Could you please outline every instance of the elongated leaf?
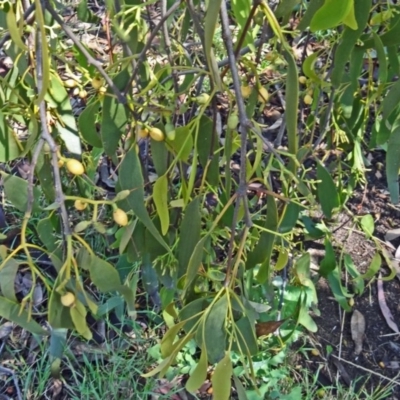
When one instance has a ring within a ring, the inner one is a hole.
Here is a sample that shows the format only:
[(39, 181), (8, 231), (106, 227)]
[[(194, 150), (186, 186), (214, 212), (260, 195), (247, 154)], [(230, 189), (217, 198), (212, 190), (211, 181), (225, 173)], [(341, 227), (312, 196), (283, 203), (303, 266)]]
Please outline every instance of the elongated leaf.
[(326, 217), (330, 219), (332, 217), (332, 213), (333, 209), (339, 206), (339, 198), (337, 190), (333, 179), (325, 167), (318, 163), (317, 168), (317, 176), (320, 181), (318, 184), (318, 197), (323, 211)]
[(254, 323), (252, 323), (247, 315), (245, 315), (235, 323), (237, 332), (238, 339), (237, 344), (235, 341), (233, 346), (233, 350), (244, 354), (249, 357), (258, 353), (258, 348), (257, 341), (256, 337)]
[(188, 267), (189, 261), (196, 246), (200, 239), (201, 226), (200, 203), (200, 198), (197, 197), (186, 207), (185, 214), (181, 224), (178, 247), (178, 280), (183, 275), (184, 275)]
[(161, 223), (161, 231), (164, 236), (167, 233), (169, 228), (169, 223), (168, 198), (168, 179), (166, 175), (163, 175), (158, 178), (155, 183), (153, 189), (153, 197), (157, 212), (159, 218)]
[(361, 279), (362, 278), (366, 280), (373, 278), (379, 270), (382, 264), (382, 262), (380, 254), (377, 252), (376, 252), (370, 264), (368, 269), (365, 273), (361, 275)]
[[(28, 182), (23, 179), (13, 175), (9, 175), (3, 172), (0, 172), (3, 177), (4, 181), (4, 189), (7, 200), (11, 202), (19, 211), (24, 212), (26, 211), (27, 204), (28, 198)], [(34, 206), (33, 210), (36, 211), (39, 209), (39, 204), (40, 192), (36, 186), (34, 189)]]
[[(102, 111), (101, 134), (102, 144), (105, 151), (109, 156), (114, 156), (117, 149), (120, 138), (125, 132), (125, 128), (128, 121), (126, 107), (117, 100), (113, 94), (111, 86), (108, 90), (103, 102)], [(130, 76), (125, 68), (121, 73), (116, 76), (113, 81), (115, 85), (119, 90), (123, 90)]]
[(318, 303), (318, 298), (315, 286), (311, 278), (310, 270), (311, 264), (311, 258), (310, 253), (306, 252), (295, 262), (294, 269), (295, 275), (298, 280), (302, 285), (307, 287), (311, 289), (313, 294), (313, 303), (316, 304)]
[(363, 230), (368, 238), (369, 238), (372, 236), (375, 229), (374, 220), (372, 216), (373, 215), (367, 214), (362, 217), (360, 223)]
[(326, 30), (335, 27), (341, 23), (349, 13), (352, 6), (354, 9), (354, 0), (343, 1), (329, 0), (325, 0), (323, 6), (318, 9), (315, 13), (311, 21), (310, 25), (310, 29), (314, 32), (318, 30)]
[(246, 391), (238, 377), (233, 374), (233, 379), (235, 384), (237, 395), (239, 400), (248, 400), (248, 398), (246, 392)]
[(328, 274), (327, 278), (330, 287), (335, 298), (343, 309), (346, 311), (351, 311), (351, 308), (348, 303), (347, 299), (352, 297), (342, 285), (340, 280), (339, 269), (337, 266), (333, 271)]
[(88, 340), (92, 340), (92, 334), (87, 324), (86, 317), (87, 312), (83, 304), (77, 300), (75, 305), (74, 306), (70, 308), (70, 312), (71, 318), (78, 333)]
[(384, 99), (382, 103), (382, 116), (384, 120), (387, 120), (392, 112), (395, 110), (398, 105), (400, 101), (400, 81), (396, 81), (391, 87), (387, 95)]
[(193, 149), (193, 138), (191, 133), (190, 126), (185, 126), (181, 127), (177, 127), (175, 130), (176, 134), (175, 140), (168, 142), (168, 146), (173, 153), (175, 153), (178, 159), (186, 162), (188, 159)]
[(82, 150), (75, 117), (74, 117), (69, 96), (58, 75), (50, 75), (50, 86), (49, 91), (45, 94), (45, 99), (51, 106), (57, 110), (58, 119), (55, 126), (57, 131), (63, 140), (68, 151), (75, 154), (81, 154)]
[(301, 31), (303, 31), (307, 29), (316, 13), (323, 5), (324, 4), (324, 0), (310, 0), (307, 7), (306, 11), (303, 16), (297, 28)]
[(34, 320), (29, 318), (28, 312), (25, 310), (21, 310), (20, 304), (10, 300), (4, 297), (0, 297), (0, 316), (6, 319), (15, 323), (31, 333), (41, 335), (47, 335), (48, 333)]
[(226, 352), (224, 357), (217, 365), (211, 379), (212, 383), (213, 391), (213, 400), (227, 400), (231, 399), (231, 379), (233, 370), (232, 363), (229, 352)]
[(397, 125), (391, 133), (388, 143), (386, 157), (386, 175), (388, 187), (390, 194), (391, 200), (393, 204), (399, 204), (399, 180), (400, 158), (400, 125)]
[(199, 389), (200, 387), (205, 381), (207, 377), (207, 369), (208, 365), (207, 352), (205, 348), (203, 348), (199, 361), (196, 367), (190, 375), (189, 379), (186, 383), (186, 390), (192, 393)]
[(11, 258), (4, 265), (0, 271), (0, 291), (1, 295), (10, 300), (14, 302), (17, 301), (15, 293), (15, 278), (18, 270), (19, 264), (15, 259)]
[(96, 117), (101, 105), (97, 100), (87, 105), (78, 118), (78, 122), (79, 130), (82, 136), (86, 142), (95, 147), (102, 148), (102, 141), (100, 135), (97, 131), (96, 126)]
[(103, 292), (108, 292), (118, 290), (122, 284), (120, 280), (119, 274), (117, 270), (109, 263), (102, 259), (96, 256), (92, 255), (89, 268), (91, 280), (98, 289)]
[(335, 253), (332, 244), (330, 240), (326, 239), (325, 242), (325, 255), (322, 261), (321, 262), (319, 272), (321, 276), (326, 277), (335, 269), (337, 265), (336, 260)]
[(6, 13), (6, 20), (9, 33), (11, 37), (13, 43), (19, 47), (22, 51), (26, 51), (27, 47), (23, 41), (22, 41), (20, 33), (18, 29), (18, 25), (16, 19), (16, 18), (13, 7), (13, 3), (7, 3), (9, 4), (8, 9)]
[(151, 220), (144, 203), (144, 189), (143, 191), (144, 183), (140, 163), (137, 155), (135, 149), (131, 149), (125, 156), (121, 164), (120, 168), (118, 184), (120, 190), (117, 191), (128, 189), (131, 192), (127, 199), (121, 201), (121, 208), (127, 211), (132, 210), (143, 224), (154, 237), (165, 249), (169, 250), (169, 247)]
[(185, 291), (192, 284), (196, 277), (198, 273), (199, 269), (201, 265), (204, 252), (204, 246), (208, 237), (204, 236), (196, 245), (192, 254), (189, 261), (187, 268), (187, 273), (185, 287)]
[(4, 114), (0, 112), (0, 162), (5, 162), (10, 161), (17, 158), (21, 153), (22, 149), (19, 147), (18, 143), (6, 121)]

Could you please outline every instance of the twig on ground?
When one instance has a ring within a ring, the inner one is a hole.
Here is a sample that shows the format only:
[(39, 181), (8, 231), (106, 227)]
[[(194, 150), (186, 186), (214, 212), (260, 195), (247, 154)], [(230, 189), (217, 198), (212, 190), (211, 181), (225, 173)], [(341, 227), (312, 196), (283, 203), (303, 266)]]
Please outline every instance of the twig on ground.
[(18, 383), (18, 379), (14, 371), (10, 369), (0, 366), (0, 372), (11, 376), (16, 390), (17, 398), (19, 400), (23, 400), (22, 394), (19, 387)]
[(94, 66), (112, 90), (115, 95), (120, 103), (125, 104), (127, 100), (125, 95), (119, 90), (109, 76), (102, 67), (101, 63), (94, 58), (90, 54), (71, 30), (53, 8), (48, 0), (45, 1), (45, 6), (47, 10), (58, 24), (62, 27), (63, 30), (67, 35), (73, 42), (82, 53), (85, 57), (88, 63)]

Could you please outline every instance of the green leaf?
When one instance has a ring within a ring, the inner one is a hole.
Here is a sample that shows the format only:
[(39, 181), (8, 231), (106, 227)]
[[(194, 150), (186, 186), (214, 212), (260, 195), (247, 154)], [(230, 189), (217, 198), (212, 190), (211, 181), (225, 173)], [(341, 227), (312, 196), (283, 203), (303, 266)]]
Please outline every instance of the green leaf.
[(300, 300), (300, 308), (298, 318), (298, 323), (305, 327), (305, 328), (311, 332), (315, 332), (319, 329), (318, 328), (315, 322), (309, 314), (308, 307), (307, 309), (306, 302), (306, 296), (304, 296), (304, 299)]
[(355, 293), (361, 295), (363, 292), (365, 287), (363, 277), (362, 279), (361, 275), (354, 264), (352, 260), (350, 255), (346, 254), (344, 256), (344, 264), (346, 269), (349, 273), (353, 279), (352, 284), (354, 292)]
[(186, 383), (186, 390), (193, 393), (200, 388), (202, 384), (206, 381), (207, 375), (207, 369), (208, 365), (207, 352), (203, 347), (199, 361)]
[(156, 207), (157, 213), (161, 223), (161, 231), (164, 236), (169, 231), (169, 226), (170, 218), (169, 220), (168, 201), (168, 179), (166, 175), (158, 177), (155, 183), (153, 189), (153, 199)]
[(15, 159), (19, 157), (22, 150), (19, 146), (17, 141), (12, 131), (8, 125), (4, 114), (0, 111), (0, 162), (7, 162)]
[(373, 234), (375, 229), (374, 220), (372, 216), (373, 215), (367, 214), (362, 217), (360, 223), (363, 230), (367, 237), (367, 238), (371, 238)]
[[(48, 310), (48, 319), (50, 326), (54, 329), (73, 329), (74, 325), (70, 315), (69, 308), (63, 306), (61, 302), (61, 296), (56, 290), (52, 290), (49, 301)], [(54, 287), (57, 287), (60, 283), (60, 275), (54, 283)]]
[(310, 0), (307, 6), (307, 8), (297, 28), (300, 31), (305, 31), (309, 26), (316, 12), (323, 6), (324, 2), (324, 0)]
[(91, 255), (90, 260), (90, 267), (89, 265), (90, 276), (93, 283), (101, 292), (108, 292), (118, 290), (122, 284), (120, 280), (119, 274), (117, 270), (109, 263), (102, 259), (94, 255)]
[(353, 0), (349, 11), (347, 15), (345, 16), (343, 20), (343, 24), (354, 30), (357, 30), (358, 28), (357, 20), (356, 20), (354, 4), (354, 0)]
[(354, 0), (339, 1), (335, 0), (325, 0), (323, 6), (316, 11), (311, 21), (310, 26), (311, 31), (314, 32), (320, 30), (325, 30), (336, 27), (337, 25), (341, 24), (352, 8), (354, 8)]
[(332, 213), (333, 209), (339, 207), (339, 198), (337, 190), (334, 181), (332, 177), (325, 167), (324, 168), (319, 162), (317, 165), (317, 177), (319, 181), (317, 188), (318, 198), (322, 209), (324, 213), (327, 218), (332, 218)]
[(201, 227), (200, 202), (200, 197), (197, 197), (191, 201), (185, 210), (185, 214), (180, 226), (180, 230), (178, 246), (178, 279), (182, 277), (185, 274), (188, 267), (189, 261), (196, 246), (200, 239)]
[[(117, 149), (120, 138), (125, 132), (125, 128), (128, 121), (126, 105), (121, 104), (115, 96), (111, 87), (109, 87), (103, 101), (101, 116), (102, 114), (101, 128), (100, 132), (102, 141), (102, 146), (107, 154), (111, 157), (114, 156)], [(115, 77), (113, 81), (115, 85), (119, 90), (123, 90), (129, 78), (129, 75), (126, 69), (125, 69)]]
[(231, 379), (233, 371), (232, 367), (232, 363), (229, 352), (226, 352), (224, 357), (217, 365), (215, 369), (211, 379), (213, 390), (213, 400), (227, 400), (231, 399)]
[(92, 339), (92, 334), (87, 324), (86, 320), (86, 316), (87, 312), (85, 307), (84, 306), (81, 302), (77, 300), (74, 306), (70, 308), (70, 312), (71, 318), (74, 324), (74, 326), (78, 333), (84, 337), (85, 339), (90, 340)]
[(50, 75), (50, 86), (45, 96), (46, 101), (52, 108), (56, 109), (58, 118), (55, 127), (55, 131), (53, 135), (58, 132), (64, 143), (68, 151), (75, 154), (81, 154), (82, 150), (75, 117), (74, 117), (69, 96), (58, 75)]
[(5, 319), (15, 323), (24, 329), (33, 334), (44, 335), (48, 334), (37, 322), (30, 318), (27, 311), (21, 308), (20, 304), (10, 300), (4, 297), (0, 297), (0, 316)]
[(321, 262), (319, 272), (321, 276), (326, 277), (335, 269), (337, 265), (336, 260), (335, 253), (332, 244), (330, 240), (326, 239), (325, 242), (325, 255), (322, 261)]
[(361, 276), (362, 279), (367, 280), (372, 278), (376, 275), (380, 268), (382, 264), (382, 260), (380, 254), (376, 252), (369, 266), (367, 271), (363, 274)]
[(14, 302), (18, 301), (15, 294), (15, 280), (17, 272), (19, 267), (19, 263), (15, 259), (11, 258), (5, 263), (0, 271), (0, 293), (6, 298)]
[(174, 351), (174, 347), (173, 345), (178, 334), (181, 330), (186, 322), (187, 321), (181, 321), (170, 328), (164, 335), (161, 341), (160, 345), (160, 349), (162, 357), (165, 358), (169, 357), (173, 352)]
[(384, 121), (388, 119), (391, 114), (397, 107), (400, 102), (400, 81), (396, 81), (391, 87), (386, 96), (383, 100), (381, 108), (382, 108), (382, 117)]
[[(28, 199), (28, 182), (23, 179), (13, 175), (9, 175), (1, 171), (4, 181), (4, 189), (5, 195), (8, 201), (20, 211), (25, 213)], [(34, 196), (34, 204), (33, 211), (36, 212), (39, 208), (40, 190), (35, 186), (33, 192)]]
[(337, 266), (327, 277), (328, 282), (333, 294), (335, 298), (341, 306), (346, 312), (352, 310), (348, 303), (347, 298), (354, 297), (348, 293), (346, 289), (342, 286), (340, 278), (339, 269)]
[(258, 353), (258, 349), (257, 340), (255, 333), (254, 323), (251, 322), (249, 316), (245, 315), (235, 323), (236, 332), (237, 330), (238, 341), (233, 343), (233, 350), (244, 354), (249, 357)]
[(204, 332), (203, 327), (201, 323), (197, 331), (196, 338), (199, 344), (203, 343), (207, 351), (208, 359), (211, 364), (213, 364), (221, 360), (224, 355), (226, 348), (226, 337), (225, 322), (228, 309), (228, 300), (226, 295), (224, 295), (211, 308), (204, 323)]
[[(233, 374), (233, 379), (235, 384), (237, 395), (239, 400), (248, 400), (248, 399), (245, 388), (244, 389), (243, 385), (238, 377)], [(300, 398), (299, 396), (298, 398)]]
[(304, 60), (302, 68), (305, 75), (312, 80), (317, 83), (321, 83), (322, 81), (321, 79), (315, 71), (314, 66), (320, 55), (320, 52), (315, 52), (309, 56)]
[(311, 278), (310, 270), (311, 262), (311, 258), (310, 253), (306, 252), (298, 259), (296, 261), (294, 268), (295, 275), (299, 282), (304, 286), (310, 288), (313, 294), (313, 303), (316, 304), (318, 303), (318, 298), (315, 286)]
[(96, 124), (97, 114), (99, 112), (101, 104), (96, 98), (95, 101), (90, 102), (85, 108), (79, 116), (78, 121), (79, 130), (84, 140), (92, 146), (98, 148), (102, 148), (102, 141), (99, 133), (96, 128)]
[(203, 298), (199, 298), (185, 305), (179, 313), (179, 318), (181, 321), (185, 320), (185, 324), (183, 328), (186, 332), (189, 332), (199, 320), (203, 312), (208, 305), (207, 299)]
[(196, 277), (199, 269), (201, 265), (204, 251), (204, 247), (208, 236), (204, 236), (197, 244), (190, 258), (187, 266), (187, 270), (185, 288), (185, 292), (191, 284), (192, 284)]
[(283, 213), (283, 216), (279, 225), (279, 232), (283, 234), (292, 231), (292, 230), (296, 224), (299, 216), (300, 210), (300, 206), (296, 203), (292, 202), (285, 206), (285, 208)]
[(189, 125), (187, 125), (182, 127), (178, 127), (175, 129), (176, 135), (174, 140), (167, 143), (167, 145), (177, 157), (181, 161), (187, 162), (190, 155), (193, 149), (193, 139)]
[[(396, 127), (392, 131), (388, 143), (386, 157), (386, 175), (388, 187), (390, 194), (391, 200), (393, 204), (399, 204), (399, 180), (400, 158), (400, 125), (396, 125)], [(400, 82), (399, 80), (396, 84)]]
[(127, 211), (132, 210), (134, 213), (153, 236), (167, 251), (169, 247), (151, 220), (146, 208), (144, 198), (144, 183), (140, 163), (134, 147), (125, 155), (120, 167), (118, 183), (119, 189), (118, 191), (127, 189), (131, 191), (130, 195), (125, 200), (121, 201), (121, 208)]

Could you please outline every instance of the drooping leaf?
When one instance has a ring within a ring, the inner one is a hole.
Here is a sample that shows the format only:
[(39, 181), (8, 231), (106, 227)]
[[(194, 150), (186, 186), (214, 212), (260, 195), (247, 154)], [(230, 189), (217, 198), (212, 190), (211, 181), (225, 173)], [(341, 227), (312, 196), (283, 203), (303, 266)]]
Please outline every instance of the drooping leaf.
[[(100, 135), (101, 133), (102, 146), (107, 154), (110, 156), (114, 156), (117, 149), (120, 138), (125, 132), (125, 128), (128, 121), (127, 110), (124, 104), (121, 104), (115, 96), (111, 87), (109, 87), (105, 96), (102, 107), (102, 117)], [(113, 81), (115, 85), (119, 90), (123, 90), (129, 79), (129, 75), (126, 69), (125, 69), (115, 77)]]
[(159, 218), (161, 223), (161, 233), (165, 236), (169, 229), (169, 223), (168, 198), (168, 179), (166, 175), (161, 175), (156, 181), (153, 188), (153, 197), (157, 212)]
[(249, 316), (245, 315), (235, 323), (235, 328), (237, 332), (237, 344), (235, 341), (233, 345), (233, 350), (244, 354), (249, 357), (258, 353), (258, 347), (255, 333), (254, 324), (250, 320)]
[(336, 300), (345, 311), (351, 311), (351, 307), (349, 305), (347, 299), (352, 297), (352, 295), (348, 293), (346, 289), (342, 286), (339, 273), (339, 268), (337, 267), (327, 275), (327, 279), (332, 292)]
[(197, 365), (191, 374), (186, 384), (186, 390), (192, 393), (199, 389), (205, 381), (207, 377), (207, 369), (208, 365), (207, 352), (205, 348), (203, 348), (199, 361)]
[(165, 249), (169, 250), (169, 247), (155, 226), (148, 213), (144, 201), (144, 183), (140, 163), (137, 155), (135, 149), (131, 149), (125, 156), (120, 167), (118, 183), (119, 190), (123, 190), (127, 189), (131, 191), (129, 196), (125, 200), (121, 201), (121, 208), (127, 211), (132, 210), (134, 213), (153, 236)]
[(324, 4), (316, 11), (311, 21), (310, 26), (311, 31), (314, 32), (318, 30), (325, 30), (333, 28), (342, 23), (345, 18), (349, 13), (351, 8), (354, 7), (354, 0), (343, 1), (329, 0), (325, 0)]
[(224, 358), (221, 359), (217, 365), (211, 378), (213, 390), (213, 400), (227, 400), (231, 399), (231, 379), (233, 371), (231, 358), (229, 352), (226, 352)]
[(200, 202), (200, 198), (198, 197), (193, 199), (186, 208), (184, 217), (180, 226), (180, 230), (178, 248), (178, 280), (183, 275), (184, 275), (188, 267), (190, 259), (196, 246), (200, 239), (201, 227)]
[(7, 162), (15, 159), (19, 157), (22, 151), (22, 149), (18, 144), (17, 140), (7, 123), (4, 114), (0, 112), (0, 162)]
[(331, 242), (328, 238), (325, 241), (325, 255), (323, 259), (320, 264), (320, 267), (319, 272), (321, 276), (326, 277), (335, 269), (337, 265), (336, 260), (335, 253)]
[(10, 300), (14, 302), (17, 301), (15, 293), (15, 280), (17, 272), (19, 267), (19, 263), (13, 258), (11, 258), (5, 263), (0, 271), (0, 291), (1, 295)]
[(5, 319), (11, 321), (15, 323), (24, 329), (31, 333), (41, 335), (47, 335), (48, 333), (34, 320), (31, 317), (30, 319), (27, 311), (21, 308), (20, 304), (10, 300), (4, 297), (0, 297), (0, 316)]
[(168, 146), (177, 157), (181, 161), (187, 162), (188, 159), (193, 149), (193, 139), (189, 124), (182, 127), (177, 127), (175, 130), (176, 135), (173, 141), (168, 142)]
[(74, 324), (76, 331), (86, 339), (91, 341), (92, 337), (92, 333), (89, 328), (87, 323), (86, 318), (87, 311), (83, 304), (78, 300), (77, 300), (74, 306), (70, 308), (70, 312), (71, 318)]
[(98, 148), (102, 148), (102, 141), (99, 133), (96, 128), (96, 116), (99, 111), (101, 104), (96, 100), (87, 105), (79, 116), (78, 121), (79, 130), (84, 140), (91, 145)]
[(320, 181), (318, 184), (318, 197), (323, 211), (326, 217), (330, 219), (332, 217), (332, 213), (333, 209), (339, 207), (339, 198), (336, 186), (332, 177), (326, 169), (318, 162), (317, 169), (317, 176)]
[[(386, 175), (388, 187), (390, 194), (391, 200), (393, 204), (399, 204), (399, 180), (400, 158), (400, 125), (397, 125), (391, 133), (389, 139), (387, 148), (386, 159)], [(400, 82), (399, 80), (396, 84)]]
[(360, 276), (362, 279), (367, 280), (373, 278), (379, 270), (381, 266), (382, 262), (381, 255), (377, 252), (376, 252), (373, 257), (369, 266), (366, 272)]
[(94, 285), (102, 292), (109, 292), (114, 291), (119, 289), (122, 284), (117, 270), (109, 263), (102, 259), (92, 254), (89, 269), (91, 279)]
[(360, 223), (361, 223), (361, 226), (367, 237), (368, 238), (372, 237), (375, 228), (373, 216), (369, 214), (362, 216)]

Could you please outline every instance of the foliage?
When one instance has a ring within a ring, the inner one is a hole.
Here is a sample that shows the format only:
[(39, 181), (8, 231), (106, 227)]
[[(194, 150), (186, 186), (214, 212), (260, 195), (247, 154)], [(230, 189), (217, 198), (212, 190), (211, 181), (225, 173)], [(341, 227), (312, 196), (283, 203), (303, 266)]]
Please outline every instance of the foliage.
[[(130, 317), (135, 318), (135, 297), (139, 277), (132, 266), (140, 264), (142, 285), (161, 312), (168, 327), (159, 347), (164, 361), (143, 376), (165, 375), (183, 348), (194, 341), (201, 350), (186, 387), (194, 393), (207, 377), (209, 363), (214, 365), (213, 388), (216, 399), (230, 398), (232, 378), (242, 399), (247, 397), (234, 367), (240, 364), (247, 381), (257, 386), (258, 379), (252, 361), (262, 349), (280, 349), (296, 336), (300, 325), (313, 332), (318, 328), (308, 312), (317, 310), (316, 278), (326, 277), (341, 307), (350, 309), (347, 300), (364, 289), (364, 279), (371, 279), (381, 264), (379, 241), (371, 269), (362, 277), (347, 255), (337, 260), (328, 223), (346, 204), (355, 186), (364, 182), (367, 164), (362, 149), (378, 147), (386, 151), (388, 187), (394, 204), (398, 202), (399, 81), (393, 82), (398, 75), (399, 7), (388, 2), (323, 0), (283, 1), (273, 10), (266, 1), (234, 0), (227, 6), (226, 1), (106, 1), (106, 33), (109, 48), (104, 62), (100, 62), (90, 47), (82, 41), (64, 21), (62, 4), (37, 0), (26, 10), (24, 2), (3, 2), (0, 17), (3, 34), (1, 46), (13, 65), (1, 79), (0, 160), (12, 166), (15, 159), (28, 158), (31, 166), (27, 181), (12, 174), (11, 167), (2, 172), (6, 202), (24, 213), (16, 247), (1, 246), (0, 281), (13, 282), (19, 269), (29, 267), (32, 278), (31, 290), (20, 299), (12, 288), (1, 286), (0, 315), (36, 334), (52, 336), (53, 364), (57, 365), (61, 356), (59, 333), (71, 328), (88, 340), (92, 338), (86, 315), (99, 316), (99, 304), (87, 281), (101, 291), (125, 300)], [(260, 118), (267, 104), (278, 99), (284, 111), (281, 127), (287, 132), (282, 146), (273, 146), (265, 137), (266, 129)], [(303, 240), (324, 239), (326, 253), (317, 277), (312, 276), (310, 255), (304, 251)], [(120, 254), (120, 262), (112, 264), (90, 244), (93, 237), (113, 238), (112, 249)], [(75, 11), (80, 21), (99, 24), (98, 16), (81, 0)], [(34, 300), (35, 286), (41, 282), (49, 298), (38, 310)], [(346, 269), (354, 280), (354, 293), (350, 293), (341, 285), (341, 272)], [(143, 18), (159, 2), (162, 15), (156, 24)], [(27, 234), (33, 217), (41, 217), (34, 230), (41, 243), (31, 242)], [(373, 236), (373, 221), (364, 218), (359, 222), (367, 237)], [(47, 256), (55, 271), (44, 272), (36, 253)], [(85, 107), (77, 119), (70, 98), (78, 99)], [(314, 39), (328, 42), (319, 50), (307, 51)], [(325, 221), (317, 224), (312, 217), (322, 209)], [(46, 313), (50, 331), (43, 329), (42, 313)], [(294, 50), (299, 42), (304, 42), (301, 56)], [(106, 188), (97, 181), (97, 169)], [(323, 155), (319, 149), (321, 143), (327, 144)], [(377, 77), (373, 65), (380, 63)], [(19, 126), (26, 136), (15, 133)]]

